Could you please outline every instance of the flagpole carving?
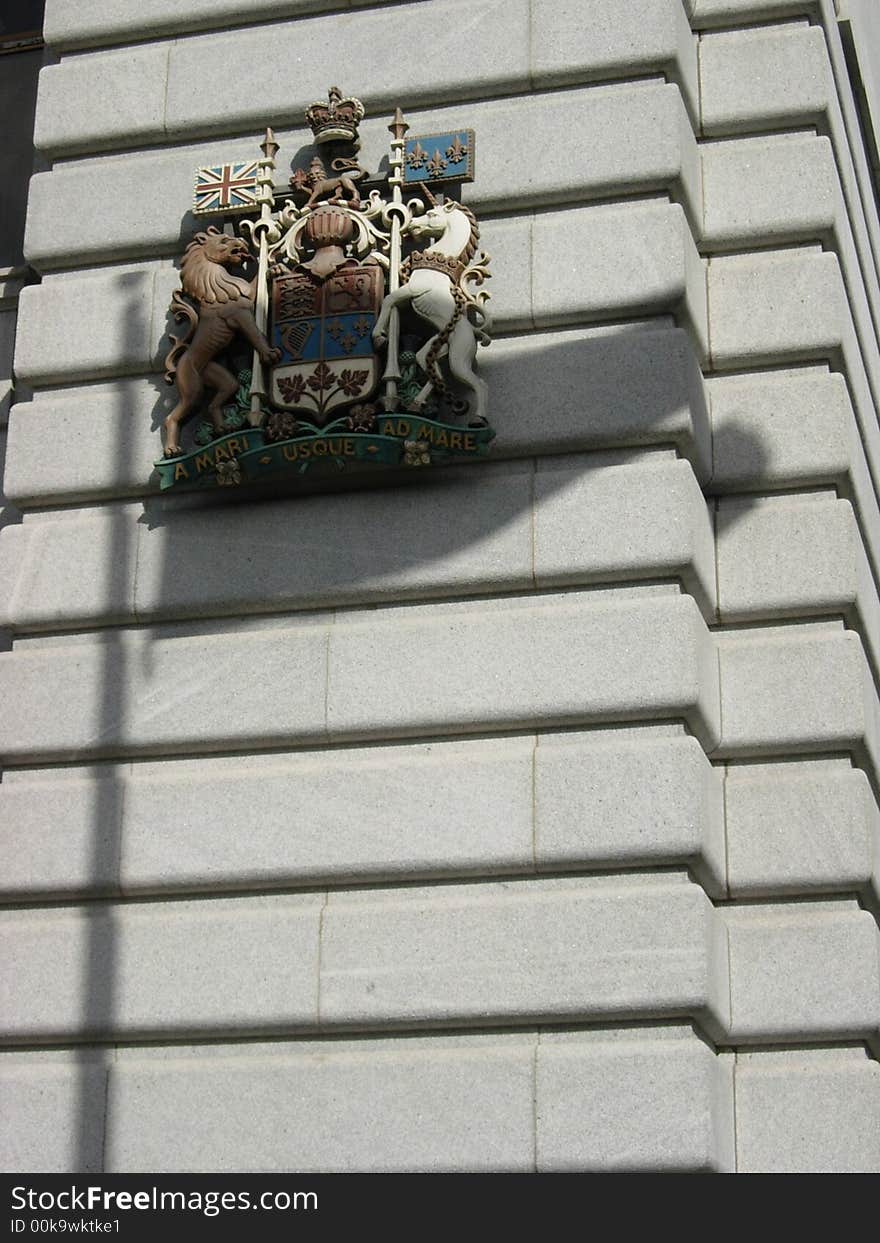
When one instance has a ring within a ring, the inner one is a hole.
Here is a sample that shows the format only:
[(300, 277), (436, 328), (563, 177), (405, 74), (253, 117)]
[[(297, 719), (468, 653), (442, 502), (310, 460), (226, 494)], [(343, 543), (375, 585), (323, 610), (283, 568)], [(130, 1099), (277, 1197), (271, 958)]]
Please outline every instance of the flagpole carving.
[[(398, 106), (389, 128), (392, 135), (389, 184), (392, 192), (392, 204), (386, 209), (385, 218), (390, 222), (391, 236), (388, 286), (389, 296), (399, 288), (401, 256), (401, 228), (408, 223), (410, 214), (403, 205), (402, 189), (403, 179), (405, 135), (409, 128)], [(399, 367), (399, 315), (396, 306), (392, 306), (388, 320), (387, 339), (387, 360), (383, 377), (385, 384), (384, 407), (388, 413), (397, 409), (399, 403), (397, 385), (401, 377)]]
[[(279, 232), (273, 217), (275, 169), (275, 157), (279, 149), (272, 130), (268, 126), (261, 147), (264, 156), (258, 163), (257, 184), (261, 215), (258, 221), (242, 221), (241, 229), (249, 234), (259, 253), (256, 287), (255, 316), (257, 326), (260, 332), (265, 335), (268, 322), (269, 297), (268, 278), (268, 256), (270, 243), (278, 240)], [(249, 419), (251, 426), (259, 426), (263, 420), (267, 391), (263, 361), (259, 350), (255, 349), (253, 353), (250, 414)]]

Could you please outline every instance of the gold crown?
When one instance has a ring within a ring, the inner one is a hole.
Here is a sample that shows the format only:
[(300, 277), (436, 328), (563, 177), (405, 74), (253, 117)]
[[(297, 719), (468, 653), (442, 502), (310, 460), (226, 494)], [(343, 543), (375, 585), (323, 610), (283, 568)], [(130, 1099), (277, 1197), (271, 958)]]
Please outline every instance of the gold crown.
[(318, 144), (337, 140), (358, 141), (358, 126), (365, 113), (364, 105), (354, 97), (343, 98), (339, 88), (333, 85), (328, 92), (329, 103), (315, 102), (307, 110), (305, 116)]

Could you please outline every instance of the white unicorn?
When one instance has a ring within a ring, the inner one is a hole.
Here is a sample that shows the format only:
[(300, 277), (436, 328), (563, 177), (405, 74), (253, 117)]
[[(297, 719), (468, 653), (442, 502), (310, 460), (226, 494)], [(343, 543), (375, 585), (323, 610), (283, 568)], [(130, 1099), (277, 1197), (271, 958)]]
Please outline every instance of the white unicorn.
[(489, 292), (473, 293), (469, 286), (482, 284), (487, 275), (488, 256), (477, 252), (479, 230), (472, 212), (452, 199), (439, 204), (429, 195), (432, 205), (424, 215), (412, 219), (402, 232), (416, 238), (429, 237), (438, 239), (430, 246), (409, 256), (401, 266), (402, 286), (385, 297), (373, 334), (374, 345), (381, 348), (387, 341), (390, 315), (406, 303), (437, 330), (416, 354), (416, 361), (429, 379), (413, 403), (414, 410), (421, 409), (433, 388), (446, 397), (449, 391), (437, 363), (445, 355), (451, 376), (473, 392), (472, 422), (486, 422), (488, 386), (474, 371), (477, 344), (489, 344), (489, 316), (483, 307)]

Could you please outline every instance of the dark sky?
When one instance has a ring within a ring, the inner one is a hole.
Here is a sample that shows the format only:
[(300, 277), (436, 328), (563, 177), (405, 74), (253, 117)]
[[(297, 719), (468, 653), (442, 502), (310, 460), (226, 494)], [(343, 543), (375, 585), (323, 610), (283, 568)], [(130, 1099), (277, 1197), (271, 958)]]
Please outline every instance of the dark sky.
[[(15, 48), (0, 57), (0, 114), (4, 119), (3, 140), (0, 144), (0, 268), (21, 264), (27, 190), (33, 163), (33, 120), (38, 73), (43, 59), (43, 52), (37, 47), (32, 50)], [(7, 41), (11, 44), (20, 36), (39, 34), (42, 26), (44, 0), (0, 0), (0, 42)]]
[(27, 32), (39, 32), (42, 27), (44, 0), (0, 0), (0, 35), (9, 35)]

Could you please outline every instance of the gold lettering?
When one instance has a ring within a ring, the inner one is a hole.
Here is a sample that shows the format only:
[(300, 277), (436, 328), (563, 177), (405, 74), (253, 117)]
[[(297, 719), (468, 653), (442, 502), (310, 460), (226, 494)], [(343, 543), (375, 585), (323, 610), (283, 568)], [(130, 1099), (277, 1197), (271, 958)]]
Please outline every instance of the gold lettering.
[(462, 434), (458, 432), (451, 432), (449, 438), (450, 448), (460, 450), (462, 449)]
[(299, 456), (306, 458), (312, 456), (312, 446), (306, 443), (299, 446)]
[(342, 454), (342, 440), (333, 441), (332, 438), (329, 442), (329, 451), (331, 455), (338, 456)]
[(355, 452), (355, 447), (354, 442), (350, 439), (346, 439), (343, 443), (343, 454), (349, 456), (354, 456)]
[(448, 447), (448, 439), (447, 432), (441, 428), (436, 430), (436, 437), (434, 441), (438, 446)]
[(410, 433), (410, 423), (405, 420), (397, 420), (396, 434), (401, 437), (407, 437)]
[(283, 455), (285, 459), (292, 462), (297, 460), (298, 456), (298, 445), (285, 444), (282, 449)]
[(241, 446), (238, 438), (233, 438), (227, 442), (227, 447), (230, 453), (233, 454), (242, 452)]
[(227, 445), (219, 443), (214, 446), (215, 463), (223, 459), (228, 459), (231, 455), (229, 452)]
[(313, 452), (315, 456), (323, 456), (327, 454), (328, 448), (327, 442), (323, 440), (317, 440), (313, 446)]
[(464, 448), (467, 450), (474, 450), (476, 447), (475, 437), (469, 433), (464, 435)]
[(197, 455), (195, 462), (195, 466), (198, 473), (200, 473), (204, 470), (211, 468), (214, 465), (208, 452)]
[(176, 482), (180, 479), (189, 479), (187, 468), (182, 462), (178, 462), (175, 466), (174, 481)]

